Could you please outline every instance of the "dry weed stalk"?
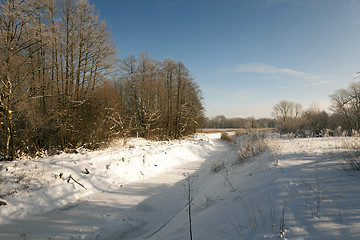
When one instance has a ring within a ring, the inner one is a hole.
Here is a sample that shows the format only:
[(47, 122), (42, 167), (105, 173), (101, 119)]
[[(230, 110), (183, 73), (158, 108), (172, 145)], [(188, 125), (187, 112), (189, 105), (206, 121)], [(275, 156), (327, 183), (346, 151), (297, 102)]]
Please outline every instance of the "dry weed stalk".
[(184, 184), (184, 188), (186, 193), (188, 204), (188, 212), (189, 224), (189, 228), (190, 240), (194, 239), (193, 238), (192, 229), (192, 222), (191, 207), (193, 198), (192, 195), (192, 191), (193, 191), (192, 187), (193, 183), (197, 177), (196, 175), (192, 175), (188, 173), (184, 173), (183, 175), (186, 181), (186, 184)]
[(343, 157), (345, 161), (347, 164), (347, 168), (349, 168), (355, 170), (360, 171), (360, 138), (358, 137), (356, 137), (350, 142), (346, 140), (343, 141), (343, 147), (348, 151), (344, 151), (343, 153)]
[(268, 149), (268, 146), (265, 140), (265, 135), (263, 134), (249, 134), (241, 137), (242, 141), (238, 143), (239, 147), (238, 153), (239, 157), (239, 162), (242, 163), (246, 162), (248, 160), (257, 156), (261, 153)]

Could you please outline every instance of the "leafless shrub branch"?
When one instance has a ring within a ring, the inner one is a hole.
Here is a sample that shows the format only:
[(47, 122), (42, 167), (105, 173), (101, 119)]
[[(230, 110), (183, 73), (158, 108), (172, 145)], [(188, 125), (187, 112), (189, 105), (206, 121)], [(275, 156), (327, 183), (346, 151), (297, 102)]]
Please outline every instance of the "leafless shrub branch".
[(265, 140), (265, 135), (263, 134), (249, 134), (240, 138), (241, 140), (237, 142), (238, 148), (237, 152), (239, 157), (238, 162), (242, 164), (251, 159), (257, 156), (269, 148)]
[(345, 161), (346, 167), (347, 168), (352, 169), (358, 171), (360, 171), (360, 139), (357, 137), (352, 140), (353, 141), (347, 141), (346, 139), (343, 143), (343, 147), (348, 151), (344, 151), (343, 153), (343, 157)]

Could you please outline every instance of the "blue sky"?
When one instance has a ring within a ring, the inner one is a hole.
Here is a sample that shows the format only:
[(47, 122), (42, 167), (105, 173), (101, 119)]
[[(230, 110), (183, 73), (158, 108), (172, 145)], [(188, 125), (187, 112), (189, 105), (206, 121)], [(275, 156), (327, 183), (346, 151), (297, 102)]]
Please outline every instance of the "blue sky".
[(305, 108), (315, 103), (324, 110), (328, 110), (330, 105), (329, 95), (339, 88), (346, 88), (353, 81), (360, 69), (360, 0), (90, 0), (100, 12), (100, 17), (109, 25), (112, 38), (118, 49), (120, 59), (132, 54), (137, 56), (144, 51), (156, 60), (162, 60), (168, 57), (184, 63), (202, 90), (207, 116), (225, 115), (227, 117), (270, 117), (273, 106), (281, 100), (293, 101), (302, 104)]

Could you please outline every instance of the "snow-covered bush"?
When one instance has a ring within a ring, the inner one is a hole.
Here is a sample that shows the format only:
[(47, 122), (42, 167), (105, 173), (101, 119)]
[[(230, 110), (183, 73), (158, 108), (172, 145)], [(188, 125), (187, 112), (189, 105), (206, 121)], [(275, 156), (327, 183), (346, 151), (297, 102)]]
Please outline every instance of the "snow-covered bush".
[(343, 143), (343, 147), (349, 151), (344, 151), (343, 154), (344, 159), (347, 166), (346, 167), (351, 169), (360, 171), (360, 138), (356, 137), (350, 142), (345, 140)]
[(238, 137), (236, 141), (236, 145), (238, 146), (238, 150), (237, 150), (239, 158), (237, 163), (243, 163), (252, 158), (255, 157), (269, 148), (265, 140), (265, 134), (253, 133), (252, 134), (248, 134), (244, 136)]
[(222, 134), (221, 132), (221, 139), (224, 140), (231, 142), (233, 141), (233, 137), (228, 133), (227, 132), (223, 132)]

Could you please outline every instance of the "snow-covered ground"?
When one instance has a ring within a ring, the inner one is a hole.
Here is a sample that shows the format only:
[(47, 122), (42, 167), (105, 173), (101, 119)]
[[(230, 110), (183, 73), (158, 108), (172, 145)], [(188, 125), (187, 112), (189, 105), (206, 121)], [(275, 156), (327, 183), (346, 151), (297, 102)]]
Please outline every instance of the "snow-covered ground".
[[(0, 205), (0, 239), (190, 239), (187, 194), (189, 194), (188, 183), (190, 183), (192, 196), (191, 213), (193, 239), (278, 239), (279, 235), (288, 239), (360, 239), (360, 172), (344, 169), (341, 145), (346, 138), (274, 139), (268, 141), (272, 148), (252, 160), (243, 164), (234, 164), (237, 158), (236, 149), (227, 142), (220, 140), (220, 134), (198, 134), (193, 138), (185, 140), (153, 142), (132, 138), (125, 146), (119, 142), (104, 150), (93, 152), (81, 152), (77, 154), (63, 154), (42, 159), (17, 161), (8, 163), (2, 162), (0, 168), (0, 198), (6, 201), (7, 205)], [(222, 166), (222, 170), (216, 172), (212, 171), (214, 162)]]

